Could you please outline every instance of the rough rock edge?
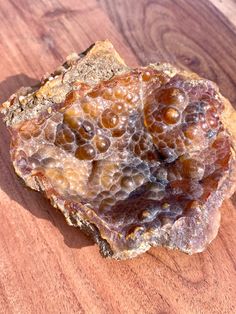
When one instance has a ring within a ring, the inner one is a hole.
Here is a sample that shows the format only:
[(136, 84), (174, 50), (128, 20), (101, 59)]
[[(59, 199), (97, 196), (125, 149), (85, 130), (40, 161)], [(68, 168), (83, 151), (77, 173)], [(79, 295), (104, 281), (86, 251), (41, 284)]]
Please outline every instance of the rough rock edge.
[[(129, 70), (109, 41), (105, 41), (94, 44), (82, 54), (72, 54), (68, 57), (66, 62), (50, 75), (43, 78), (41, 84), (31, 88), (27, 88), (23, 87), (14, 94), (0, 107), (0, 111), (5, 115), (6, 124), (11, 126), (20, 121), (31, 118), (47, 108), (50, 104), (45, 96), (52, 86), (55, 85), (55, 81), (62, 80), (67, 76), (69, 77), (67, 81), (70, 89), (72, 89), (70, 84), (75, 80), (79, 80), (94, 85), (102, 80), (110, 79), (114, 75), (120, 74)], [(230, 179), (224, 180), (218, 189), (217, 193), (208, 199), (207, 204), (202, 207), (194, 217), (184, 217), (175, 222), (172, 226), (166, 224), (162, 229), (162, 238), (160, 241), (160, 245), (173, 249), (178, 249), (178, 242), (180, 238), (182, 242), (186, 239), (187, 231), (191, 232), (193, 242), (194, 238), (192, 227), (197, 220), (206, 227), (212, 227), (209, 219), (215, 222), (220, 219), (220, 211), (219, 207), (222, 203), (224, 194), (230, 189), (228, 197), (234, 192), (236, 180), (235, 179), (236, 172), (235, 167), (235, 145), (232, 149), (234, 156), (229, 172)], [(137, 249), (130, 250), (119, 252), (113, 252), (108, 242), (102, 238), (97, 227), (81, 217), (79, 212), (72, 216), (65, 207), (65, 201), (58, 199), (54, 194), (49, 198), (53, 206), (60, 209), (69, 224), (73, 226), (78, 227), (93, 239), (100, 247), (100, 251), (104, 257), (111, 257), (117, 259), (125, 259), (134, 257), (146, 251), (152, 246), (158, 246), (158, 243), (144, 243)], [(222, 97), (224, 103), (226, 108), (222, 117), (225, 125), (234, 140), (236, 139), (236, 129), (232, 122), (235, 122), (235, 112), (228, 100)], [(168, 64), (152, 64), (151, 66), (159, 70), (163, 70), (171, 77), (178, 73), (192, 80), (201, 79), (195, 73), (180, 71)], [(218, 230), (219, 223), (217, 223), (215, 229), (213, 225), (211, 232), (211, 237), (208, 241), (204, 243), (199, 251), (204, 250), (205, 246), (215, 238)], [(31, 100), (36, 98), (35, 93), (43, 87), (43, 91), (38, 103)], [(43, 191), (44, 189), (40, 182), (35, 178), (34, 186), (36, 190)], [(178, 224), (184, 223), (185, 233), (185, 237), (178, 232)], [(190, 254), (194, 253), (189, 247), (189, 241), (186, 241), (184, 252)], [(210, 210), (218, 217), (213, 219), (209, 213), (209, 206), (214, 205)], [(21, 99), (23, 95), (25, 102), (22, 106)], [(48, 85), (45, 93), (44, 89), (45, 83)], [(203, 229), (198, 229), (198, 233)]]
[(116, 75), (121, 74), (129, 70), (110, 42), (107, 40), (91, 45), (85, 52), (79, 54), (75, 53), (70, 54), (63, 65), (59, 67), (51, 74), (43, 77), (40, 84), (32, 87), (22, 87), (0, 106), (0, 112), (4, 114), (4, 119), (8, 127), (11, 126), (21, 121), (34, 118), (41, 112), (46, 109), (54, 103), (58, 103), (63, 102), (67, 93), (73, 89), (72, 83), (75, 81), (80, 81), (91, 85), (92, 86), (103, 80), (107, 80)]

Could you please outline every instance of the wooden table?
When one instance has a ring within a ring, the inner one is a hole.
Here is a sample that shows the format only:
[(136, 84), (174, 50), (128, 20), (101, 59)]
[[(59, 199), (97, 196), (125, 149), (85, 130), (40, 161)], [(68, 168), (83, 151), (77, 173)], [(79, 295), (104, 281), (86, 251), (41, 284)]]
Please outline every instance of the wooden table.
[[(99, 255), (98, 248), (76, 228), (67, 226), (61, 214), (52, 208), (40, 194), (26, 189), (18, 182), (11, 165), (8, 152), (9, 136), (4, 124), (0, 122), (0, 212), (1, 216), (0, 235), (0, 313), (159, 313), (236, 313), (236, 196), (225, 202), (222, 208), (222, 224), (218, 236), (204, 253), (190, 256), (160, 248), (153, 248), (147, 253), (133, 260), (118, 262), (104, 259)], [(4, 100), (20, 86), (33, 84), (46, 72), (51, 72), (72, 51), (82, 51), (95, 41), (100, 39), (109, 38), (128, 63), (132, 65), (160, 61), (169, 61), (179, 66), (185, 67), (217, 82), (223, 92), (236, 106), (236, 4), (234, 0), (129, 0), (125, 1), (101, 0), (74, 1), (70, 0), (9, 0), (0, 2), (0, 101)]]

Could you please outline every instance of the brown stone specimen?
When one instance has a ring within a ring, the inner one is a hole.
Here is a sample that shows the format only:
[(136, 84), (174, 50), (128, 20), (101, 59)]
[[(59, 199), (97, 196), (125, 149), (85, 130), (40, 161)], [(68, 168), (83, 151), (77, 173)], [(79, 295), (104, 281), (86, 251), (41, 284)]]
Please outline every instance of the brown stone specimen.
[(97, 43), (82, 55), (73, 54), (54, 74), (44, 78), (39, 86), (32, 88), (22, 88), (0, 107), (12, 136), (11, 155), (16, 173), (23, 179), (27, 186), (39, 191), (43, 191), (54, 207), (59, 208), (69, 224), (80, 227), (99, 244), (101, 253), (105, 256), (120, 259), (131, 258), (147, 250), (152, 246), (163, 246), (173, 249), (177, 249), (190, 254), (202, 251), (216, 236), (220, 221), (220, 207), (224, 198), (230, 196), (235, 189), (235, 158), (236, 114), (229, 102), (220, 94), (217, 85), (192, 73), (179, 70), (168, 64), (153, 64), (135, 69), (130, 69), (119, 56), (109, 41)]

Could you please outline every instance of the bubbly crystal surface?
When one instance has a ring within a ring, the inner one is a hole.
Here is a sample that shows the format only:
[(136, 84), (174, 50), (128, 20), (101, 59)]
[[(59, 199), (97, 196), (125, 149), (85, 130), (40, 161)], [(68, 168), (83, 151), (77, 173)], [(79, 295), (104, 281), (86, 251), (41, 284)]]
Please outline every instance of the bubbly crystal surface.
[(99, 84), (92, 88), (76, 83), (64, 102), (42, 113), (36, 118), (22, 122), (14, 127), (12, 147), (13, 161), (18, 172), (23, 178), (35, 177), (45, 183), (44, 188), (49, 197), (53, 195), (66, 202), (66, 206), (71, 215), (79, 211), (83, 218), (96, 225), (103, 237), (120, 249), (131, 249), (136, 247), (143, 241), (155, 242), (158, 237), (157, 231), (165, 225), (172, 225), (182, 217), (191, 217), (206, 201), (211, 193), (216, 190), (223, 173), (228, 169), (231, 155), (229, 138), (223, 127), (220, 117), (223, 107), (215, 85), (210, 81), (198, 79), (192, 80), (178, 74), (171, 78), (166, 73), (158, 71), (151, 67), (131, 71)]

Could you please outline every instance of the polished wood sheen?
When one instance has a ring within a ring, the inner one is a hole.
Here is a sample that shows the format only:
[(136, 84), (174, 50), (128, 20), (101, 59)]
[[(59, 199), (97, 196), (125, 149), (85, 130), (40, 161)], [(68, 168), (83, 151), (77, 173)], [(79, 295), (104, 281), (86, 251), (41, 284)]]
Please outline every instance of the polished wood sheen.
[[(0, 239), (0, 313), (64, 313), (171, 313), (192, 314), (236, 313), (236, 195), (222, 205), (222, 222), (218, 236), (204, 253), (191, 256), (161, 248), (154, 248), (136, 259), (125, 261), (106, 260), (101, 257), (96, 246), (81, 232), (75, 228), (67, 226), (61, 214), (50, 206), (47, 200), (40, 194), (26, 189), (15, 175), (9, 157), (9, 133), (0, 121), (0, 212), (1, 216)], [(44, 73), (52, 71), (72, 51), (82, 51), (96, 40), (108, 38), (112, 41), (119, 52), (130, 65), (161, 61), (168, 61), (182, 67), (191, 69), (201, 75), (217, 82), (223, 92), (236, 107), (236, 21), (235, 17), (236, 5), (235, 0), (116, 0), (88, 0), (84, 1), (68, 0), (9, 0), (0, 2), (0, 101), (4, 101), (18, 88), (23, 85), (34, 85)]]

